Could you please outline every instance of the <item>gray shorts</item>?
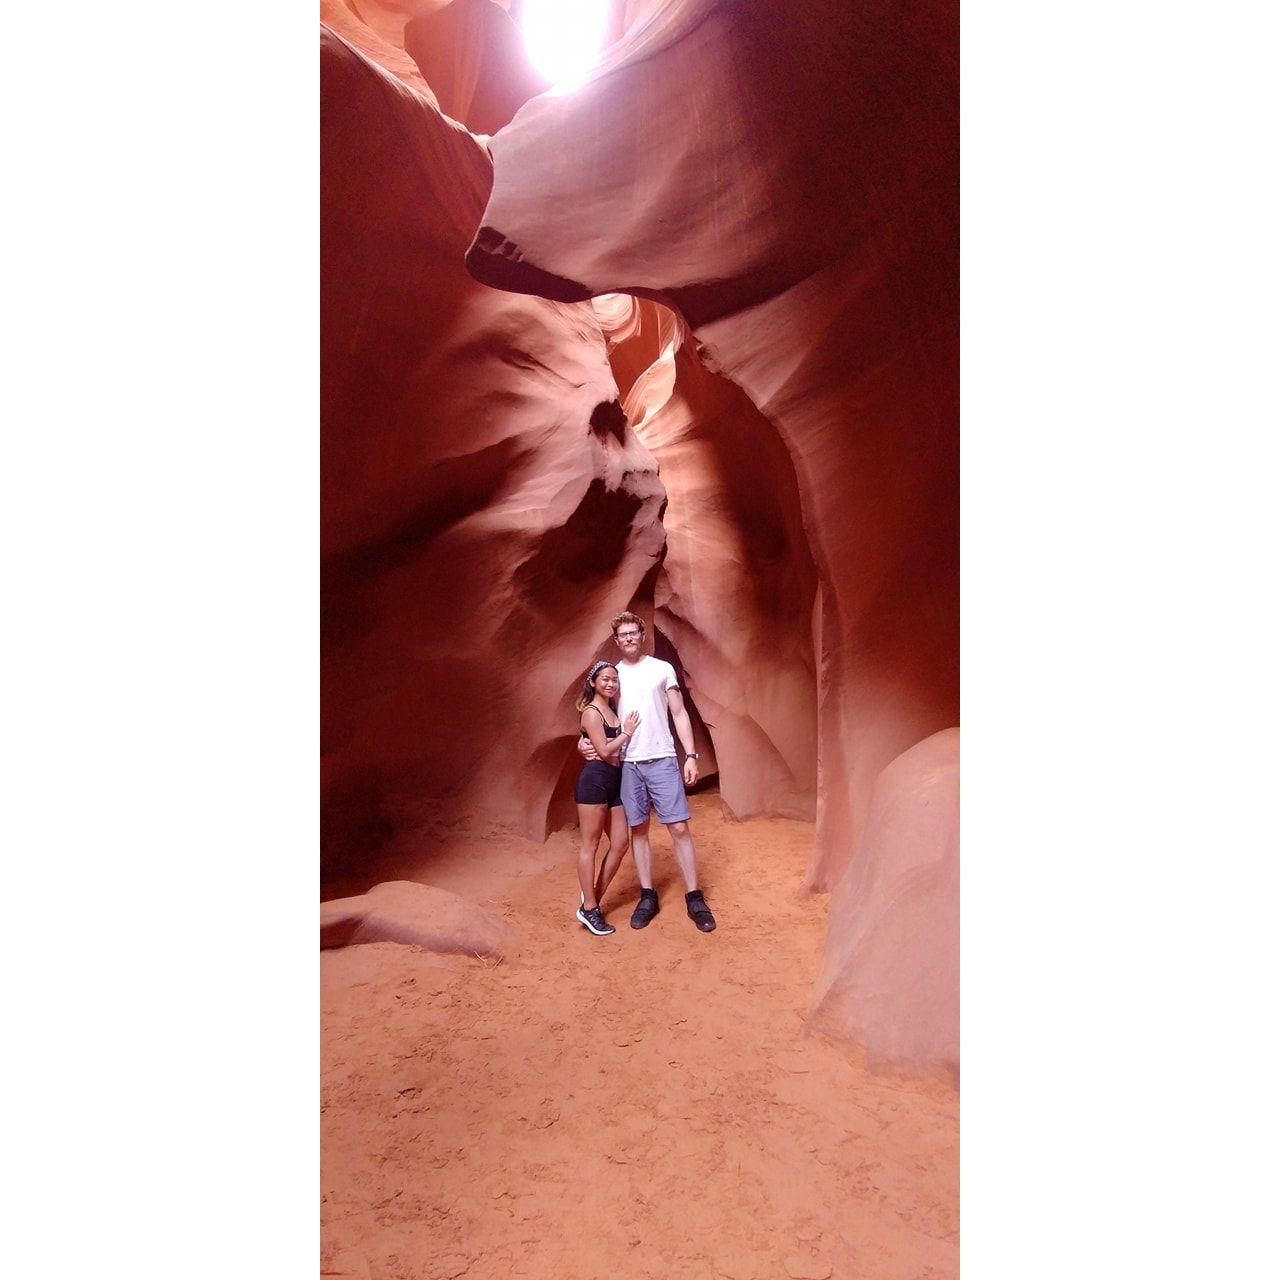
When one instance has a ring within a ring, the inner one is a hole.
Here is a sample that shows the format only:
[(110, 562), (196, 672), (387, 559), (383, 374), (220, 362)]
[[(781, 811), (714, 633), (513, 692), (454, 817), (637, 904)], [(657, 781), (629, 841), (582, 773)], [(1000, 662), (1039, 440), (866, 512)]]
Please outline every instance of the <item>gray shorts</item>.
[(623, 806), (629, 826), (640, 826), (648, 819), (651, 807), (656, 810), (660, 823), (667, 824), (690, 819), (690, 812), (679, 767), (675, 756), (653, 760), (636, 762), (623, 761), (621, 790)]

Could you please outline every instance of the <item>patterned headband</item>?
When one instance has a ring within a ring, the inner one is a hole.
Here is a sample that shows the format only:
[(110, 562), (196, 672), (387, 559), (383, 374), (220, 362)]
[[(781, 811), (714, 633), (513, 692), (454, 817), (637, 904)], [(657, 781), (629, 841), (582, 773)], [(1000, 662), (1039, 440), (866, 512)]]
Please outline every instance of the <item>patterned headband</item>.
[(607, 667), (614, 667), (615, 663), (601, 660), (593, 664), (588, 673), (586, 678), (588, 683), (594, 680), (599, 671)]

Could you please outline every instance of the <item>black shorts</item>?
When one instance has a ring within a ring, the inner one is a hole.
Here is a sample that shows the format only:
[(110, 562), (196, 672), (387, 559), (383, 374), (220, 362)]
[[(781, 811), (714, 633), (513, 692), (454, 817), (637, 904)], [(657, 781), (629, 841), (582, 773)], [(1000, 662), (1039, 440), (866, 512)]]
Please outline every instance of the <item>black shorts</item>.
[(621, 768), (599, 760), (585, 762), (580, 773), (574, 789), (574, 801), (579, 804), (600, 804), (616, 807), (621, 805)]

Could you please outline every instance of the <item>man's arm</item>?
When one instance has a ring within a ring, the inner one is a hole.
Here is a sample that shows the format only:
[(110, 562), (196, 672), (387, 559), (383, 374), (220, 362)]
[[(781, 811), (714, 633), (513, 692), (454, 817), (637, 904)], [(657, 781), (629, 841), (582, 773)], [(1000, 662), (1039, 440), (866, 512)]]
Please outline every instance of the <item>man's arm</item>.
[(686, 753), (686, 759), (683, 771), (683, 780), (687, 786), (693, 786), (698, 780), (698, 760), (690, 758), (694, 750), (694, 738), (691, 722), (679, 688), (668, 688), (667, 693), (668, 705), (677, 734)]

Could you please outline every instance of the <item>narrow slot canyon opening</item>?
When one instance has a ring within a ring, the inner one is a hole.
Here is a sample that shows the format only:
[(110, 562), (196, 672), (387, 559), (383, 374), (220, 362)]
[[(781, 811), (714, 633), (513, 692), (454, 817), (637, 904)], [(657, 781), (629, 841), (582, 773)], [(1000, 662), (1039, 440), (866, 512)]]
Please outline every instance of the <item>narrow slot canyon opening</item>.
[(735, 384), (707, 368), (684, 320), (675, 310), (650, 299), (615, 293), (591, 302), (607, 341), (610, 364), (630, 427), (655, 460), (667, 498), (661, 515), (666, 546), (653, 583), (652, 603), (655, 633), (678, 655), (709, 740), (714, 740), (718, 790), (728, 816), (736, 818), (771, 815), (813, 819), (816, 799), (816, 659), (812, 620), (818, 580), (803, 525), (794, 463), (774, 427)]
[(568, 93), (581, 83), (597, 60), (605, 44), (613, 5), (610, 0), (513, 0), (508, 13), (520, 28), (525, 48), (533, 67), (549, 82), (551, 93)]
[[(818, 580), (803, 529), (794, 466), (776, 431), (738, 387), (706, 368), (679, 312), (653, 300), (615, 293), (593, 299), (590, 306), (604, 336), (621, 404), (611, 407), (616, 441), (627, 433), (644, 448), (662, 485), (662, 555), (625, 606), (651, 621), (646, 651), (676, 667), (701, 758), (696, 794), (716, 794), (728, 819), (775, 816), (813, 820), (816, 794), (816, 679), (812, 620)], [(571, 748), (547, 801), (545, 833), (576, 829), (577, 815), (572, 796), (580, 758)], [(581, 663), (618, 657), (612, 638), (605, 635)], [(593, 430), (605, 416), (599, 407), (592, 417)]]

